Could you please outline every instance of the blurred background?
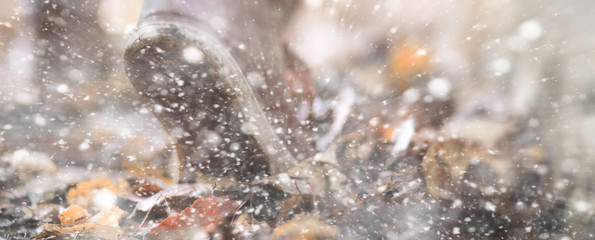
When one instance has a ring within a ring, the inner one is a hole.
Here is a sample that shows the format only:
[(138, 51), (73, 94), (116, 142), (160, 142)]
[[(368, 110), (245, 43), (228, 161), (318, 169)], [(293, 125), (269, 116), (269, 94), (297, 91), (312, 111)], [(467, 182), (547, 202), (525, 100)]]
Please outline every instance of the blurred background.
[[(586, 237), (595, 232), (594, 223), (595, 187), (592, 183), (595, 151), (595, 27), (595, 2), (586, 0), (555, 1), (551, 0), (488, 0), (484, 1), (388, 0), (301, 0), (296, 4), (293, 17), (284, 36), (289, 46), (310, 68), (318, 88), (319, 103), (341, 98), (347, 85), (354, 92), (356, 104), (370, 103), (385, 104), (393, 99), (406, 102), (448, 100), (455, 106), (444, 122), (446, 127), (459, 124), (457, 134), (489, 142), (503, 139), (509, 128), (523, 129), (520, 138), (539, 147), (553, 184), (561, 184), (569, 188), (568, 227)], [(21, 155), (22, 162), (18, 164), (7, 160), (0, 163), (2, 185), (10, 186), (9, 175), (26, 164), (37, 165), (40, 171), (51, 171), (53, 164), (60, 166), (73, 165), (90, 169), (108, 169), (124, 168), (145, 173), (166, 166), (171, 153), (170, 141), (149, 109), (141, 100), (126, 78), (122, 64), (123, 48), (140, 15), (143, 0), (97, 0), (91, 1), (57, 0), (35, 1), (3, 0), (0, 12), (0, 147), (3, 156)], [(27, 163), (28, 156), (51, 160), (48, 167), (35, 161)]]

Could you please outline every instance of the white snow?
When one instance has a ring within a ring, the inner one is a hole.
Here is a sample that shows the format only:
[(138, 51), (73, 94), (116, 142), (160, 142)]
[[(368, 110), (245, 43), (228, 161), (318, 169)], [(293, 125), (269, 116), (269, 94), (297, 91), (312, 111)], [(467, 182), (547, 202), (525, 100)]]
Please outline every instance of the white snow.
[(241, 147), (239, 143), (235, 142), (229, 145), (231, 146), (229, 147), (231, 151), (236, 151), (240, 150), (240, 146)]
[(433, 97), (439, 99), (446, 100), (448, 97), (452, 88), (452, 86), (449, 80), (445, 78), (442, 78), (438, 77), (440, 78), (435, 78), (430, 81), (427, 85), (429, 91), (432, 96)]
[(417, 101), (418, 101), (421, 96), (421, 94), (419, 90), (415, 88), (410, 88), (404, 92), (402, 96), (404, 101), (409, 103), (413, 103)]
[(246, 45), (242, 43), (238, 45), (238, 49), (242, 50), (242, 51), (246, 50)]
[(36, 125), (41, 127), (46, 125), (47, 121), (46, 120), (43, 116), (38, 115), (34, 117), (34, 122)]
[(590, 204), (584, 201), (577, 201), (573, 204), (573, 208), (577, 211), (580, 212), (586, 212), (591, 208)]
[(334, 110), (333, 116), (334, 120), (329, 131), (323, 136), (318, 139), (317, 145), (317, 149), (321, 151), (325, 149), (331, 142), (340, 132), (345, 124), (355, 102), (356, 95), (354, 90), (350, 88), (346, 88), (341, 91), (335, 102), (333, 100)]
[(85, 151), (89, 149), (90, 147), (90, 141), (87, 139), (81, 143), (78, 147), (79, 151)]
[(220, 135), (214, 132), (208, 132), (206, 138), (208, 143), (214, 145), (212, 146), (216, 146), (219, 145), (222, 141)]
[(265, 81), (265, 77), (261, 74), (257, 72), (253, 71), (254, 72), (249, 72), (246, 76), (246, 78), (252, 87), (259, 87), (265, 89), (266, 89), (267, 86)]
[(280, 183), (285, 184), (289, 184), (291, 180), (290, 176), (286, 173), (282, 173), (278, 175), (278, 180), (279, 178)]
[(518, 29), (518, 33), (519, 35), (527, 40), (532, 41), (536, 40), (540, 38), (542, 34), (542, 29), (541, 24), (534, 20), (527, 20), (520, 25)]
[(243, 124), (242, 122), (241, 129), (242, 133), (249, 135), (257, 136), (260, 135), (259, 130), (258, 132), (258, 127), (254, 124), (250, 122), (244, 122)]
[(322, 0), (306, 0), (305, 3), (306, 6), (313, 9), (317, 9), (321, 7), (323, 2)]
[(509, 73), (511, 69), (511, 65), (509, 61), (506, 59), (502, 58), (498, 58), (491, 62), (491, 68), (494, 73), (494, 75), (499, 76)]
[(102, 189), (95, 192), (92, 199), (93, 203), (93, 205), (98, 207), (100, 209), (104, 209), (110, 207), (114, 205), (117, 199), (117, 197), (114, 193), (107, 189)]
[(67, 93), (69, 89), (68, 85), (64, 84), (61, 84), (56, 87), (56, 91), (59, 93), (63, 93), (61, 94)]
[(489, 211), (495, 212), (496, 210), (496, 206), (491, 202), (486, 202), (485, 205), (485, 209)]
[(203, 61), (204, 59), (204, 53), (196, 47), (191, 46), (185, 48), (182, 53), (183, 57), (187, 62), (192, 63), (199, 63)]

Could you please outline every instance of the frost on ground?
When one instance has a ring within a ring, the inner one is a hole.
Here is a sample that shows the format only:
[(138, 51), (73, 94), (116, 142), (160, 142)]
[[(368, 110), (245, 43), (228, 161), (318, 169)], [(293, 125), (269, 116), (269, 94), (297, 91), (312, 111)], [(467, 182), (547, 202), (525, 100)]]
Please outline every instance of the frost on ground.
[[(146, 239), (540, 239), (590, 239), (595, 233), (593, 222), (595, 191), (592, 186), (595, 84), (593, 41), (594, 4), (585, 0), (559, 1), (415, 1), (313, 0), (297, 1), (169, 1), (165, 6), (148, 2), (141, 14), (142, 1), (7, 0), (0, 7), (0, 169), (0, 239)], [(151, 19), (170, 20), (176, 24), (150, 24), (145, 28), (135, 27), (138, 19), (149, 24)], [(200, 24), (180, 20), (180, 13), (194, 16)], [(162, 18), (153, 12), (164, 9), (178, 13)]]

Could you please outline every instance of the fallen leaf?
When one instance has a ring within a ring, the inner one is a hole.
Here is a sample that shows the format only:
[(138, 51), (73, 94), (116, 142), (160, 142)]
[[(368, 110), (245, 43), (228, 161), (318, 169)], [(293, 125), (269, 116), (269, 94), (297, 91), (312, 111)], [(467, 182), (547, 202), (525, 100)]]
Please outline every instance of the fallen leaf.
[(168, 198), (186, 195), (195, 192), (202, 193), (206, 192), (210, 190), (207, 185), (197, 184), (178, 184), (166, 188), (154, 194), (150, 197), (146, 198), (139, 197), (132, 193), (128, 193), (128, 198), (132, 201), (137, 202), (136, 209), (142, 211), (147, 211), (156, 205)]
[(240, 216), (236, 217), (234, 221), (231, 239), (263, 239), (264, 237), (269, 235), (272, 230), (270, 226), (266, 222), (260, 221), (255, 220), (252, 214), (244, 211)]
[(370, 119), (368, 123), (369, 127), (373, 130), (373, 132), (385, 142), (393, 142), (395, 134), (399, 131), (398, 127), (394, 124), (387, 123), (382, 121), (379, 117), (375, 117), (371, 119)]
[(163, 162), (167, 157), (167, 145), (163, 144), (155, 144), (153, 136), (149, 135), (138, 135), (125, 142), (119, 147), (119, 151), (122, 153), (121, 162), (125, 170), (135, 176), (145, 177), (149, 176), (157, 178), (162, 178), (169, 182), (171, 179), (164, 178), (167, 168), (155, 161), (155, 159), (162, 159)]
[(74, 204), (69, 206), (66, 210), (59, 215), (59, 219), (61, 224), (64, 225), (73, 225), (78, 223), (87, 221), (91, 216), (87, 211), (78, 205)]
[(335, 239), (339, 233), (339, 228), (335, 226), (331, 226), (326, 224), (320, 220), (318, 216), (306, 216), (302, 214), (297, 216), (292, 220), (287, 223), (276, 228), (273, 232), (272, 236), (278, 239), (301, 240)]
[(131, 183), (127, 185), (131, 186), (126, 190), (129, 191), (135, 195), (141, 197), (148, 197), (153, 195), (164, 189), (166, 185), (163, 185), (166, 183), (157, 183), (152, 179), (144, 178), (140, 178), (142, 179), (132, 179)]
[[(26, 179), (33, 176), (37, 175), (41, 173), (45, 173), (49, 174), (56, 173), (58, 169), (57, 165), (53, 162), (52, 158), (47, 153), (32, 151), (25, 149), (21, 149), (15, 151), (11, 153), (6, 154), (1, 158), (6, 162), (7, 162), (15, 169), (16, 169), (19, 175), (22, 179)], [(0, 145), (1, 148), (1, 142)]]
[(114, 206), (104, 209), (90, 218), (88, 213), (78, 205), (72, 205), (59, 216), (61, 224), (46, 224), (44, 230), (61, 233), (66, 233), (79, 232), (79, 234), (84, 234), (90, 237), (103, 238), (115, 238), (118, 234), (122, 234), (123, 231), (119, 228), (118, 224), (121, 218), (125, 215), (124, 211)]
[(422, 180), (418, 177), (416, 167), (412, 167), (401, 172), (391, 172), (377, 181), (375, 185), (377, 193), (382, 196), (387, 201), (402, 202), (405, 198), (408, 201), (417, 201), (423, 199), (425, 191)]
[(464, 141), (456, 139), (448, 139), (443, 141), (439, 141), (433, 144), (429, 149), (422, 161), (422, 166), (424, 173), (428, 193), (433, 197), (437, 199), (446, 198), (450, 198), (453, 192), (461, 179), (471, 163), (472, 155), (467, 153), (468, 146)]
[(150, 230), (150, 234), (159, 239), (184, 239), (188, 238), (188, 234), (213, 233), (225, 218), (231, 215), (239, 208), (239, 202), (210, 195), (200, 198), (195, 201), (192, 206), (187, 208), (181, 212), (176, 213), (168, 217), (157, 226)]
[(477, 141), (489, 148), (493, 148), (497, 147), (500, 141), (506, 141), (508, 137), (516, 131), (515, 122), (513, 121), (496, 121), (491, 119), (479, 117), (462, 119), (448, 122), (441, 131), (446, 136), (454, 136), (461, 138)]
[(78, 183), (75, 188), (69, 190), (66, 196), (67, 202), (70, 204), (76, 204), (82, 207), (87, 209), (92, 208), (96, 208), (100, 209), (111, 206), (113, 203), (110, 202), (112, 199), (115, 203), (116, 196), (121, 195), (121, 190), (111, 181), (107, 178), (102, 178), (100, 179), (92, 180), (84, 182)]
[(34, 236), (30, 237), (30, 239), (44, 239), (42, 240), (51, 239), (55, 239), (58, 237), (54, 236), (53, 236), (49, 233), (47, 232), (43, 232)]
[(279, 222), (284, 223), (295, 215), (299, 214), (303, 212), (311, 212), (315, 208), (312, 195), (294, 195), (288, 198), (287, 198), (280, 204), (279, 208)]
[(98, 213), (88, 220), (88, 222), (95, 223), (98, 225), (115, 226), (117, 226), (120, 220), (126, 213), (122, 210), (115, 206), (111, 207), (103, 210)]
[(395, 88), (400, 91), (403, 91), (409, 88), (411, 84), (411, 80), (410, 78), (416, 74), (420, 74), (424, 72), (429, 68), (430, 62), (430, 56), (427, 50), (423, 48), (423, 44), (411, 41), (399, 46), (390, 54), (389, 65), (389, 70), (395, 77), (392, 83)]
[(70, 166), (72, 167), (63, 167), (58, 169), (58, 172), (52, 174), (44, 175), (39, 175), (33, 178), (26, 179), (22, 185), (15, 188), (10, 193), (16, 197), (25, 197), (30, 194), (33, 193), (37, 195), (41, 195), (45, 193), (52, 193), (59, 191), (84, 180), (84, 176), (88, 176), (90, 173), (86, 169)]
[(285, 192), (295, 195), (309, 194), (322, 198), (331, 198), (344, 197), (345, 193), (345, 185), (348, 181), (347, 177), (337, 169), (335, 162), (335, 156), (331, 154), (317, 154), (314, 160), (301, 161), (285, 173), (274, 176), (270, 179), (274, 179), (273, 183)]
[(462, 191), (464, 175), (469, 172), (470, 168), (479, 164), (483, 164), (500, 177), (498, 179), (509, 179), (505, 176), (511, 172), (512, 165), (509, 159), (495, 153), (491, 153), (485, 146), (476, 141), (465, 139), (449, 139), (435, 142), (429, 149), (422, 161), (422, 166), (424, 173), (428, 192), (434, 199), (448, 199), (453, 198), (455, 194), (460, 194)]

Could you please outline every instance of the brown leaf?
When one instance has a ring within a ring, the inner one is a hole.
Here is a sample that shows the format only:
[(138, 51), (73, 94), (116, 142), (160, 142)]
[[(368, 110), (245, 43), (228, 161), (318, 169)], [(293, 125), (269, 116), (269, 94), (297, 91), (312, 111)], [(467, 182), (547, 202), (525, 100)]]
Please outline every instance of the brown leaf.
[(164, 188), (163, 184), (159, 184), (154, 181), (151, 180), (153, 179), (146, 178), (143, 178), (139, 179), (133, 179), (132, 184), (130, 184), (130, 192), (135, 195), (139, 197), (148, 197), (153, 195), (157, 193), (162, 190)]
[(315, 208), (312, 195), (294, 195), (284, 200), (280, 205), (279, 214), (279, 224), (284, 223), (295, 215), (299, 214), (303, 212), (310, 212)]
[(432, 145), (424, 157), (422, 163), (422, 167), (424, 172), (428, 193), (433, 197), (438, 199), (450, 196), (457, 184), (454, 184), (462, 178), (470, 163), (472, 156), (466, 153), (466, 148), (468, 148), (463, 141), (455, 139), (448, 139), (446, 140), (437, 142)]
[(158, 239), (166, 238), (171, 239), (183, 239), (188, 237), (188, 234), (203, 232), (204, 233), (213, 233), (225, 218), (231, 215), (238, 209), (239, 202), (209, 195), (200, 198), (195, 201), (192, 206), (187, 208), (183, 211), (172, 215), (163, 220), (157, 227), (151, 229), (150, 234), (151, 234)]
[(195, 192), (202, 192), (209, 189), (205, 185), (195, 184), (176, 184), (168, 187), (154, 194), (150, 197), (146, 198), (139, 197), (134, 194), (130, 193), (128, 194), (128, 198), (133, 201), (137, 203), (136, 209), (142, 211), (147, 211), (157, 204), (169, 198), (186, 195)]
[(290, 221), (287, 223), (276, 228), (273, 232), (272, 236), (278, 239), (301, 240), (331, 239), (335, 239), (340, 231), (338, 227), (328, 225), (323, 222), (316, 216), (306, 216), (302, 214), (295, 217), (295, 219)]
[(478, 117), (474, 117), (448, 122), (441, 131), (446, 136), (456, 136), (460, 138), (468, 139), (480, 142), (483, 145), (490, 148), (497, 147), (500, 141), (506, 141), (508, 137), (516, 131), (515, 122), (513, 121), (498, 121), (486, 118)]
[(454, 139), (444, 139), (446, 140), (434, 142), (422, 160), (422, 167), (424, 172), (428, 193), (433, 197), (437, 199), (445, 199), (452, 198), (454, 194), (462, 192), (463, 180), (464, 175), (468, 172), (471, 166), (475, 166), (481, 163), (488, 167), (493, 172), (501, 177), (510, 172), (511, 166), (511, 162), (495, 153), (488, 150), (481, 143), (472, 140)]

